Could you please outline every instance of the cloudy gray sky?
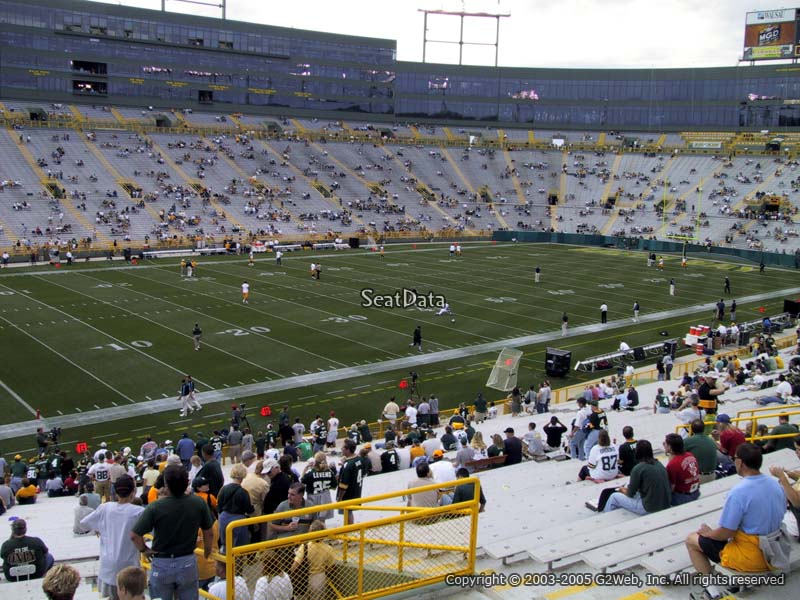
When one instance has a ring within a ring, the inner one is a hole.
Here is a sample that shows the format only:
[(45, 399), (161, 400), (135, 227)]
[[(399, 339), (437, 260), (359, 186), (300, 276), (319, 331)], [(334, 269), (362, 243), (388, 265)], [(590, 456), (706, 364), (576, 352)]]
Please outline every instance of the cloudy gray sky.
[[(489, 0), (228, 0), (227, 15), (229, 19), (319, 31), (393, 39), (397, 41), (398, 60), (422, 61), (423, 15), (416, 9), (509, 13), (510, 17), (501, 19), (499, 65), (504, 66), (539, 67), (606, 67), (623, 68), (701, 66), (734, 66), (741, 55), (746, 12), (782, 8), (778, 3), (741, 0)], [(431, 15), (428, 22), (429, 39), (458, 39), (459, 19)], [(465, 19), (465, 40), (470, 41), (493, 42), (495, 19)], [(427, 55), (427, 62), (458, 63), (457, 45), (430, 44)], [(494, 47), (464, 47), (464, 64), (494, 64)], [(220, 17), (221, 10), (167, 0), (167, 10)], [(112, 3), (160, 10), (162, 0), (124, 0)]]

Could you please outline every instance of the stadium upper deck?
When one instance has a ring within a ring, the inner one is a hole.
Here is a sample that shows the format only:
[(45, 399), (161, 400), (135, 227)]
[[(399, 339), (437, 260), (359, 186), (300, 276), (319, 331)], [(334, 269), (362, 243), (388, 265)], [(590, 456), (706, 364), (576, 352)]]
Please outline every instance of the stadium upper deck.
[(361, 114), (375, 120), (414, 119), (469, 121), (536, 128), (671, 131), (687, 129), (770, 129), (800, 126), (800, 81), (798, 69), (789, 65), (686, 69), (523, 69), (423, 64), (396, 61), (396, 41), (281, 28), (74, 0), (0, 1), (0, 97), (68, 103), (81, 99), (100, 104), (198, 108), (231, 112), (334, 116)]

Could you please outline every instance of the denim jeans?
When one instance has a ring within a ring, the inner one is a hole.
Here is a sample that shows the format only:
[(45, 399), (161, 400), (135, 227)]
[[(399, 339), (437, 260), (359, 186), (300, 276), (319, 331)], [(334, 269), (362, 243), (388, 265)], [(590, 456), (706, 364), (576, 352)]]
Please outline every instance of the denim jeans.
[(592, 429), (586, 436), (583, 449), (584, 456), (588, 457), (591, 450), (598, 442), (599, 435), (600, 431), (596, 429)]
[(584, 442), (586, 438), (586, 434), (582, 430), (578, 430), (573, 436), (570, 442), (570, 448), (571, 456), (574, 460), (576, 458), (582, 461), (586, 459), (584, 452)]
[(149, 586), (151, 599), (170, 600), (198, 600), (198, 583), (197, 562), (194, 554), (173, 558), (153, 558)]
[(610, 497), (604, 509), (604, 512), (609, 512), (621, 508), (628, 510), (636, 514), (643, 515), (647, 514), (642, 502), (641, 496), (638, 493), (632, 498), (620, 492), (615, 492)]
[(697, 500), (700, 496), (700, 490), (696, 490), (695, 492), (688, 494), (684, 493), (672, 492), (671, 495), (671, 505), (676, 506)]

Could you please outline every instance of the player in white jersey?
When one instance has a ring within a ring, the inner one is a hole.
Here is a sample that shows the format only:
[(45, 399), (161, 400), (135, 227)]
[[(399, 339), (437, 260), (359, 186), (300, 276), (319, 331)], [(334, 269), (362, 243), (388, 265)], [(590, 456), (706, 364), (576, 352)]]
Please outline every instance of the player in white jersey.
[(249, 299), (250, 287), (248, 282), (244, 281), (241, 286), (242, 298), (242, 304), (248, 304)]

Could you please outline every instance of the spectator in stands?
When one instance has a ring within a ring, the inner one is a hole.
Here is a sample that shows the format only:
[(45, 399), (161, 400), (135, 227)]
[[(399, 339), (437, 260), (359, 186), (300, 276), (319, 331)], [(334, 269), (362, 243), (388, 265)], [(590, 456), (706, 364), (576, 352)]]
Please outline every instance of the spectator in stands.
[(505, 466), (516, 464), (522, 462), (522, 441), (514, 435), (514, 428), (509, 427), (504, 430), (506, 437), (503, 443), (503, 453), (505, 456)]
[[(207, 559), (211, 552), (213, 518), (207, 504), (196, 495), (185, 495), (188, 484), (188, 475), (184, 467), (171, 465), (165, 468), (163, 475), (167, 494), (155, 503), (148, 505), (131, 530), (131, 538), (139, 551), (151, 559), (150, 595), (155, 598), (170, 598), (175, 597), (179, 600), (196, 600), (198, 587), (197, 565), (194, 554), (198, 529), (202, 529), (204, 537), (204, 554)], [(143, 535), (153, 531), (152, 547), (146, 547)]]
[[(491, 440), (492, 438), (492, 443), (487, 449), (487, 456), (490, 458), (503, 455), (504, 451), (504, 443), (502, 437), (498, 434), (493, 434)], [(493, 468), (497, 468), (494, 465)]]
[(744, 433), (736, 427), (732, 425), (729, 415), (724, 413), (717, 415), (716, 420), (717, 425), (716, 427), (719, 434), (718, 448), (722, 454), (732, 459), (736, 454), (736, 450), (740, 444), (746, 441)]
[(672, 492), (671, 497), (671, 505), (675, 506), (696, 500), (700, 495), (700, 469), (697, 459), (689, 452), (685, 450), (683, 437), (675, 433), (670, 433), (665, 437), (664, 446), (665, 453), (671, 457), (666, 467)]
[(483, 435), (480, 431), (476, 431), (470, 442), (469, 446), (472, 451), (473, 455), (473, 460), (479, 460), (487, 457), (487, 447), (483, 439)]
[(623, 486), (610, 496), (604, 508), (604, 512), (609, 512), (619, 508), (623, 508), (640, 515), (659, 511), (669, 507), (671, 490), (668, 476), (665, 467), (653, 457), (652, 447), (649, 441), (640, 439), (637, 443), (635, 456), (637, 463), (632, 470), (628, 486)]
[(715, 480), (715, 472), (717, 465), (717, 446), (713, 439), (705, 433), (705, 424), (699, 419), (692, 422), (690, 426), (691, 435), (684, 439), (684, 447), (687, 452), (691, 452), (697, 460), (700, 473), (700, 485)]
[(536, 431), (536, 423), (530, 422), (528, 426), (528, 430), (524, 435), (522, 439), (524, 443), (523, 448), (524, 453), (530, 458), (545, 457), (545, 450), (544, 443), (539, 432)]
[(426, 457), (430, 459), (432, 456), (434, 451), (443, 447), (439, 439), (437, 439), (434, 429), (428, 429), (426, 433), (426, 439), (422, 442), (422, 446), (425, 452)]
[(578, 398), (577, 403), (578, 409), (572, 422), (572, 426), (570, 444), (570, 452), (573, 459), (585, 460), (584, 444), (586, 437), (584, 430), (584, 425), (591, 411), (584, 398)]
[(598, 438), (598, 442), (592, 449), (589, 454), (587, 464), (582, 466), (577, 477), (582, 481), (588, 479), (595, 482), (600, 482), (612, 480), (618, 476), (618, 449), (611, 444), (610, 436), (606, 430), (601, 430)]
[(453, 464), (451, 461), (444, 458), (444, 454), (442, 450), (437, 450), (434, 455), (429, 465), (434, 480), (438, 483), (446, 483), (455, 479), (455, 469)]
[(399, 468), (399, 457), (397, 452), (395, 449), (395, 445), (394, 441), (386, 442), (385, 451), (380, 455), (381, 465), (381, 472), (385, 473), (397, 471)]
[[(789, 423), (789, 415), (783, 414), (778, 416), (779, 424), (770, 431), (768, 435), (792, 435), (796, 436), (799, 432), (796, 425)], [(794, 436), (768, 440), (764, 449), (765, 452), (771, 452), (776, 450), (789, 449), (794, 449)]]
[(79, 498), (78, 506), (75, 507), (74, 514), (73, 533), (77, 535), (82, 535), (90, 533), (92, 531), (91, 527), (86, 526), (81, 523), (81, 520), (96, 510), (88, 506), (88, 497), (83, 493)]
[[(225, 561), (215, 561), (215, 568), (217, 577), (217, 581), (209, 586), (209, 594), (221, 600), (227, 600), (227, 567)], [(233, 588), (235, 600), (250, 600), (251, 596), (245, 578), (239, 575), (235, 575)]]
[[(364, 470), (363, 459), (356, 455), (356, 445), (353, 440), (349, 439), (344, 441), (342, 451), (345, 461), (340, 471), (337, 495), (337, 501), (343, 501), (361, 498), (363, 470)], [(353, 512), (348, 510), (345, 525), (353, 524)]]
[(400, 409), (393, 396), (389, 400), (385, 406), (382, 413), (384, 418), (388, 420), (392, 427), (396, 427), (397, 416), (400, 411)]
[[(435, 489), (424, 492), (420, 492), (410, 493), (407, 497), (407, 506), (412, 507), (423, 507), (428, 508), (438, 506), (438, 490)], [(423, 461), (416, 465), (416, 478), (408, 483), (407, 489), (411, 489), (430, 485), (434, 483), (433, 475), (427, 462)]]
[(618, 457), (619, 471), (622, 475), (629, 476), (636, 463), (635, 453), (636, 441), (634, 437), (634, 429), (630, 426), (624, 426), (622, 432), (625, 441), (618, 446)]
[(129, 533), (145, 508), (133, 504), (136, 492), (136, 483), (127, 473), (118, 478), (115, 485), (117, 501), (105, 503), (89, 514), (81, 521), (81, 525), (97, 532), (100, 537), (100, 567), (98, 576), (100, 597), (110, 596), (113, 600), (118, 597), (116, 586), (116, 574), (122, 569), (128, 566), (135, 566), (139, 564), (139, 552), (132, 542)]
[(2, 500), (6, 509), (11, 508), (15, 503), (15, 497), (14, 492), (10, 486), (11, 476), (6, 474), (2, 479), (2, 483), (0, 483), (0, 500)]
[(552, 450), (561, 449), (562, 435), (567, 432), (567, 427), (562, 424), (557, 416), (552, 416), (549, 423), (544, 426), (543, 429), (545, 433), (547, 446)]
[[(762, 451), (752, 443), (743, 443), (737, 447), (735, 457), (736, 471), (744, 479), (732, 489), (726, 498), (718, 528), (713, 529), (705, 524), (687, 537), (686, 544), (692, 563), (699, 574), (706, 575), (713, 573), (712, 561), (730, 569), (749, 572), (761, 572), (781, 567), (779, 556), (775, 552), (780, 533), (780, 528), (786, 505), (786, 496), (777, 481), (761, 473)], [(704, 588), (709, 598), (716, 599), (723, 595), (716, 586), (710, 585)], [(761, 548), (768, 548), (767, 553), (763, 552)]]
[[(313, 461), (309, 464), (301, 480), (307, 491), (307, 497), (309, 501), (315, 505), (319, 506), (331, 503), (332, 499), (331, 490), (336, 487), (336, 475), (327, 461), (327, 457), (324, 452), (317, 452), (314, 457)], [(316, 514), (316, 518), (323, 521), (333, 517), (333, 510), (327, 510)], [(385, 451), (381, 458), (387, 453)], [(396, 461), (394, 466), (396, 471)]]
[(664, 392), (663, 388), (659, 387), (656, 394), (654, 402), (653, 409), (654, 414), (659, 413), (663, 414), (667, 414), (671, 412), (671, 402), (669, 397)]
[(121, 570), (117, 575), (117, 588), (119, 596), (119, 600), (145, 600), (144, 592), (147, 582), (146, 572), (140, 567), (128, 567)]
[[(250, 495), (241, 485), (247, 474), (247, 469), (243, 464), (238, 463), (233, 466), (229, 475), (231, 482), (221, 488), (218, 498), (220, 538), (227, 547), (227, 540), (226, 531), (229, 524), (234, 521), (246, 518), (254, 513), (254, 508), (250, 500)], [(233, 531), (232, 543), (234, 547), (246, 544), (249, 538), (247, 527), (235, 527)]]
[(584, 443), (584, 456), (588, 456), (592, 448), (597, 442), (600, 431), (608, 427), (608, 423), (607, 418), (604, 412), (599, 406), (598, 400), (591, 399), (590, 403), (591, 411), (588, 416), (584, 429), (586, 437)]
[[(774, 465), (769, 468), (771, 474), (775, 477), (781, 485), (788, 501), (788, 510), (784, 516), (783, 521), (789, 535), (796, 539), (800, 538), (800, 469), (788, 471), (785, 468), (778, 465)], [(797, 456), (800, 457), (800, 436), (796, 436), (793, 441), (794, 449)]]
[[(689, 424), (696, 420), (704, 421), (706, 416), (705, 410), (701, 409), (699, 405), (699, 396), (695, 393), (691, 393), (681, 405), (675, 413), (676, 418), (682, 423)], [(684, 437), (688, 436), (688, 429), (681, 429), (681, 435)]]
[(48, 479), (45, 484), (45, 488), (48, 497), (59, 497), (63, 495), (64, 487), (63, 482), (59, 474), (51, 470), (48, 475)]
[(201, 450), (204, 464), (196, 477), (204, 477), (209, 483), (209, 490), (212, 495), (217, 497), (224, 484), (224, 476), (219, 462), (214, 457), (214, 446), (210, 443), (203, 446)]
[(29, 479), (25, 478), (21, 481), (21, 486), (16, 493), (16, 503), (22, 505), (35, 503), (37, 499), (37, 495), (39, 491), (36, 485), (32, 483)]
[[(293, 574), (298, 574), (302, 569), (307, 569), (307, 583), (306, 598), (325, 598), (328, 592), (327, 587), (327, 581), (328, 573), (336, 562), (336, 556), (332, 548), (322, 538), (306, 543), (298, 547), (291, 569)], [(317, 519), (310, 525), (309, 532), (315, 532), (325, 530), (325, 524)], [(295, 598), (301, 594), (295, 589)], [(276, 596), (276, 600), (280, 598)]]
[(75, 568), (67, 564), (59, 564), (48, 571), (44, 578), (42, 585), (42, 589), (45, 595), (48, 600), (73, 600), (75, 593), (81, 582), (81, 576)]
[[(475, 486), (471, 483), (457, 484), (452, 495), (442, 495), (442, 505), (464, 502), (473, 500), (475, 495)], [(486, 503), (486, 499), (484, 495), (482, 486), (479, 493), (479, 512), (484, 512)], [(456, 480), (468, 478), (470, 474), (468, 470), (464, 468), (459, 468), (456, 472)]]
[[(294, 517), (290, 519), (277, 519), (270, 522), (269, 527), (270, 539), (278, 539), (307, 533), (311, 524), (316, 518), (316, 513), (309, 513), (298, 517)], [(280, 503), (272, 514), (276, 514), (315, 506), (312, 502), (305, 498), (306, 487), (301, 483), (295, 482), (290, 485), (288, 492), (287, 499)]]
[(102, 500), (99, 494), (95, 493), (94, 485), (91, 481), (86, 484), (86, 490), (85, 494), (87, 498), (87, 503), (90, 508), (95, 509), (101, 504)]
[(442, 448), (446, 451), (454, 449), (457, 444), (457, 441), (452, 428), (449, 424), (445, 428), (445, 433), (441, 436), (440, 440)]
[[(41, 539), (37, 537), (27, 536), (27, 524), (25, 520), (17, 518), (11, 522), (11, 537), (3, 543), (0, 549), (0, 557), (3, 561), (3, 572), (7, 581), (16, 581), (30, 579), (42, 578), (54, 563), (54, 558), (49, 552), (47, 547)], [(29, 575), (11, 575), (11, 569), (15, 567), (21, 567), (31, 565), (36, 569)]]

